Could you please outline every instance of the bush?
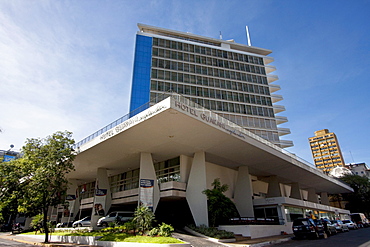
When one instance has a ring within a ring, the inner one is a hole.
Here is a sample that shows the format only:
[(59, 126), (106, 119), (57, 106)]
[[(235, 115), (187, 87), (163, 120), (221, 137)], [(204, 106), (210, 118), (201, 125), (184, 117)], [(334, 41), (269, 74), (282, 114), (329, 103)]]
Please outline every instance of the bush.
[(148, 234), (148, 235), (152, 237), (157, 236), (158, 236), (159, 232), (159, 229), (158, 228), (154, 228), (150, 230)]
[(162, 223), (159, 227), (159, 231), (158, 235), (164, 237), (170, 237), (172, 233), (174, 230), (174, 229), (171, 225), (164, 223)]
[(208, 227), (204, 225), (197, 227), (193, 225), (189, 225), (188, 227), (193, 230), (207, 236), (214, 238), (220, 239), (224, 239), (235, 238), (234, 233), (223, 230), (218, 230), (217, 228), (213, 227)]

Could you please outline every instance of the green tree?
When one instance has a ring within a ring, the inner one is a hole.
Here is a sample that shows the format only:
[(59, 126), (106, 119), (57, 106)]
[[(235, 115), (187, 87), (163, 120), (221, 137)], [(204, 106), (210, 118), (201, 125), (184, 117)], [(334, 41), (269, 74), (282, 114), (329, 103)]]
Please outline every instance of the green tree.
[(64, 132), (57, 132), (43, 139), (37, 138), (27, 139), (25, 146), (22, 149), (23, 159), (23, 169), (25, 175), (23, 178), (24, 182), (24, 193), (19, 202), (19, 212), (27, 213), (30, 217), (39, 214), (43, 214), (43, 226), (45, 235), (45, 242), (47, 243), (49, 238), (48, 216), (49, 207), (58, 205), (64, 201), (68, 185), (67, 174), (74, 169), (73, 161), (75, 157), (75, 153), (73, 149), (74, 140), (71, 137), (73, 133), (66, 131)]
[(219, 178), (216, 178), (211, 185), (213, 186), (213, 189), (207, 189), (202, 192), (207, 196), (208, 202), (208, 211), (209, 223), (211, 227), (216, 226), (223, 222), (226, 222), (230, 218), (239, 216), (236, 208), (234, 203), (226, 196), (223, 194), (229, 189), (227, 184), (222, 185)]
[(24, 160), (18, 160), (20, 159), (6, 162), (2, 162), (0, 165), (0, 186), (1, 184), (0, 193), (0, 221), (8, 221), (10, 224), (18, 212), (18, 201), (23, 195), (23, 182), (22, 178), (25, 177), (24, 166)]
[(142, 205), (139, 205), (135, 211), (134, 216), (134, 217), (132, 221), (136, 224), (138, 231), (142, 234), (146, 231), (148, 231), (152, 226), (155, 219), (154, 213), (146, 206)]
[(346, 209), (350, 210), (352, 212), (360, 212), (365, 213), (368, 217), (370, 214), (370, 182), (368, 178), (366, 177), (361, 176), (357, 175), (353, 175), (349, 174), (351, 175), (346, 175), (341, 178), (341, 180), (349, 185), (354, 191), (355, 192), (351, 193), (342, 194), (343, 199), (348, 202), (346, 205)]

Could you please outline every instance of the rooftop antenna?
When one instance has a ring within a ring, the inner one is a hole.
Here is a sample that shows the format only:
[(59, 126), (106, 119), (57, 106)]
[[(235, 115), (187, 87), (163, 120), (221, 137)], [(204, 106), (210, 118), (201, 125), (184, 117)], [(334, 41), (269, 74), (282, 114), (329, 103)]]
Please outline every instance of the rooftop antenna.
[(222, 34), (220, 30), (220, 39), (222, 39)]
[(246, 26), (246, 33), (248, 44), (248, 46), (251, 46), (251, 42), (250, 37), (248, 26)]
[(351, 150), (350, 152), (349, 150), (353, 163), (355, 163), (355, 162), (353, 158)]

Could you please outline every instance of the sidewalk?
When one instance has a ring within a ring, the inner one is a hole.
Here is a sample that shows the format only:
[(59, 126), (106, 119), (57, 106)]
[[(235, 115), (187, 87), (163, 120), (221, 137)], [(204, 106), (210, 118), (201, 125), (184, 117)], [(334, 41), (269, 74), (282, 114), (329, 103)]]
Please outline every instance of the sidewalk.
[(266, 237), (262, 238), (250, 239), (241, 240), (231, 243), (226, 244), (230, 247), (242, 247), (246, 246), (253, 247), (257, 247), (268, 246), (284, 242), (289, 241), (291, 240), (294, 235), (293, 234), (289, 235), (281, 235)]
[(47, 244), (43, 243), (43, 240), (39, 240), (31, 237), (27, 237), (27, 235), (17, 234), (6, 233), (2, 233), (1, 235), (0, 233), (0, 238), (23, 243), (32, 245), (48, 247), (72, 247), (76, 246), (81, 247), (94, 247), (91, 245), (84, 245), (71, 243), (51, 242)]

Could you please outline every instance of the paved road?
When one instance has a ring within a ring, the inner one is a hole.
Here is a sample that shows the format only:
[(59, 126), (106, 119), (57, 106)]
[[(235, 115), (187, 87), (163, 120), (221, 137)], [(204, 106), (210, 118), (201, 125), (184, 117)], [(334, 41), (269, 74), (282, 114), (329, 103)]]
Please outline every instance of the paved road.
[(0, 238), (0, 246), (8, 246), (19, 247), (17, 246), (22, 247), (34, 247), (34, 245), (27, 244), (14, 241), (4, 239)]
[(349, 232), (339, 233), (326, 239), (310, 240), (296, 240), (294, 239), (285, 243), (277, 244), (274, 246), (283, 247), (291, 247), (295, 246), (312, 247), (322, 246), (329, 247), (370, 247), (370, 227), (368, 228), (362, 228), (358, 230), (352, 230)]

